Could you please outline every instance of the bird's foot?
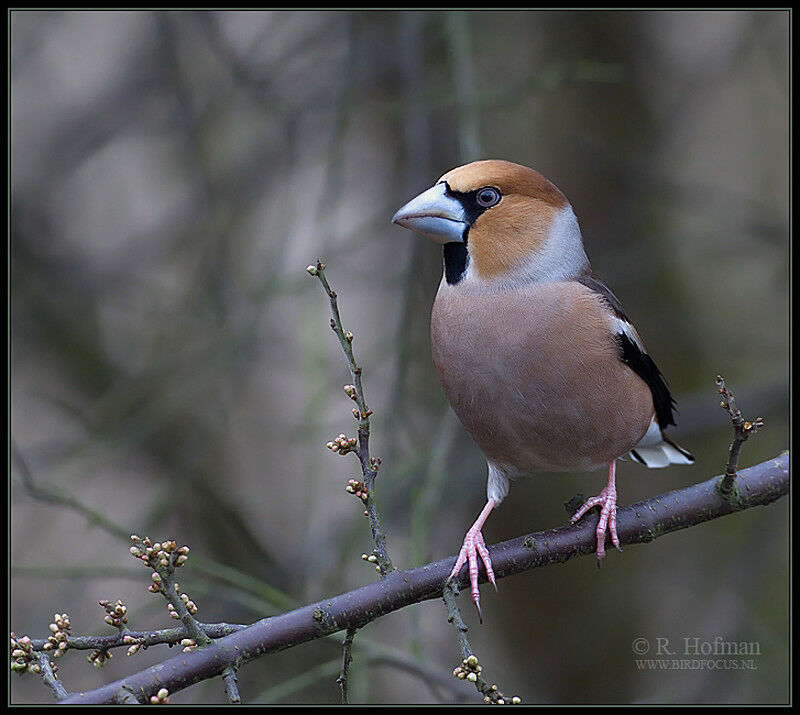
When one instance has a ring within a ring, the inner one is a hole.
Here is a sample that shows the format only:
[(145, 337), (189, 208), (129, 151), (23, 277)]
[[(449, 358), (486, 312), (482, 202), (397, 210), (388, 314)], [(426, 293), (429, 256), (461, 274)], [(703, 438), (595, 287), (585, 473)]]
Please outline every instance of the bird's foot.
[(570, 522), (575, 523), (589, 510), (596, 506), (601, 506), (599, 521), (596, 528), (597, 542), (596, 552), (599, 567), (605, 555), (605, 540), (607, 531), (610, 532), (612, 544), (621, 552), (621, 549), (616, 527), (617, 513), (617, 497), (615, 485), (611, 481), (598, 495), (587, 500), (583, 505), (572, 517)]
[(478, 612), (479, 618), (482, 623), (482, 613), (480, 605), (480, 597), (478, 585), (479, 564), (478, 559), (479, 555), (484, 566), (488, 579), (497, 590), (497, 586), (490, 556), (480, 529), (473, 527), (467, 531), (459, 556), (447, 581), (449, 581), (457, 577), (462, 566), (468, 563), (472, 600)]

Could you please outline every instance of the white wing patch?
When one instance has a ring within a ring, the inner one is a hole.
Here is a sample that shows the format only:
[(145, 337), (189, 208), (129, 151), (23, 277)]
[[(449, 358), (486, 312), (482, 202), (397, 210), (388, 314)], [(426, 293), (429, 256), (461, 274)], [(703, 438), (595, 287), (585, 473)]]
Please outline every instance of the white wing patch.
[(662, 468), (672, 464), (692, 464), (695, 460), (690, 454), (665, 441), (654, 415), (645, 435), (631, 452), (622, 458), (629, 458), (643, 464), (649, 468)]
[(611, 313), (608, 316), (612, 331), (615, 335), (621, 333), (625, 335), (644, 353), (647, 353), (633, 325), (627, 321)]

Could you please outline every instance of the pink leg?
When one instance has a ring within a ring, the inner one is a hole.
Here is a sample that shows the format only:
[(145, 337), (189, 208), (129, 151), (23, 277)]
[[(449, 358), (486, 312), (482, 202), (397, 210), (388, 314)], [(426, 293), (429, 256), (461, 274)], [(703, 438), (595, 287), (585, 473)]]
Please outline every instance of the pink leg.
[(468, 562), (471, 590), (471, 597), (476, 607), (479, 617), (482, 623), (482, 612), (480, 606), (480, 598), (478, 586), (478, 574), (479, 570), (478, 555), (482, 559), (489, 581), (497, 588), (491, 560), (481, 532), (482, 527), (492, 510), (498, 503), (490, 499), (477, 519), (467, 532), (461, 549), (453, 569), (447, 580), (450, 581), (456, 577), (464, 563)]
[(620, 544), (616, 529), (617, 497), (615, 482), (615, 459), (609, 463), (609, 473), (607, 485), (598, 495), (587, 500), (571, 519), (571, 523), (575, 523), (579, 519), (590, 509), (597, 505), (601, 506), (600, 516), (596, 530), (597, 540), (597, 547), (596, 551), (599, 566), (605, 555), (605, 542), (606, 530), (610, 532), (612, 543), (621, 552)]

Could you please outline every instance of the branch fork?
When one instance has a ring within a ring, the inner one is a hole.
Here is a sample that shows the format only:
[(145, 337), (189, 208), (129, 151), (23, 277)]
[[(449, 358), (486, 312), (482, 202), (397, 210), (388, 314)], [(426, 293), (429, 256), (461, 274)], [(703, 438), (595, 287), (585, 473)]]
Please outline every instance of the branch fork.
[(735, 505), (738, 501), (738, 496), (735, 485), (739, 457), (743, 444), (749, 437), (757, 432), (764, 424), (762, 417), (758, 417), (753, 420), (745, 420), (742, 416), (741, 410), (737, 408), (733, 392), (727, 387), (722, 376), (717, 375), (716, 380), (718, 391), (722, 398), (720, 404), (721, 408), (727, 412), (730, 417), (734, 431), (734, 439), (730, 447), (728, 460), (724, 475), (720, 480), (718, 488), (721, 495), (731, 503)]

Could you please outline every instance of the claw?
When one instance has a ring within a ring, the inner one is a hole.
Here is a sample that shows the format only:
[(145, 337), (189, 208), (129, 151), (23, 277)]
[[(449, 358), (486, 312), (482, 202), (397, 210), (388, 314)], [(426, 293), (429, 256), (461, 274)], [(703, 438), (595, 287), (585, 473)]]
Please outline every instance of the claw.
[(477, 610), (480, 622), (483, 623), (483, 616), (480, 604), (480, 595), (478, 586), (479, 564), (479, 557), (484, 566), (488, 579), (497, 590), (496, 580), (493, 570), (490, 556), (481, 532), (481, 528), (491, 510), (495, 506), (495, 502), (490, 500), (474, 524), (467, 532), (463, 544), (447, 582), (458, 576), (461, 568), (466, 562), (468, 569), (470, 584), (471, 598)]
[(610, 532), (612, 544), (621, 552), (622, 551), (616, 528), (616, 515), (617, 511), (616, 500), (617, 496), (615, 485), (615, 462), (611, 460), (609, 470), (609, 477), (607, 485), (598, 495), (587, 500), (583, 505), (572, 517), (570, 522), (575, 524), (587, 511), (596, 506), (601, 506), (600, 515), (596, 529), (597, 543), (596, 551), (598, 567), (599, 568), (605, 555), (605, 545), (606, 531)]

